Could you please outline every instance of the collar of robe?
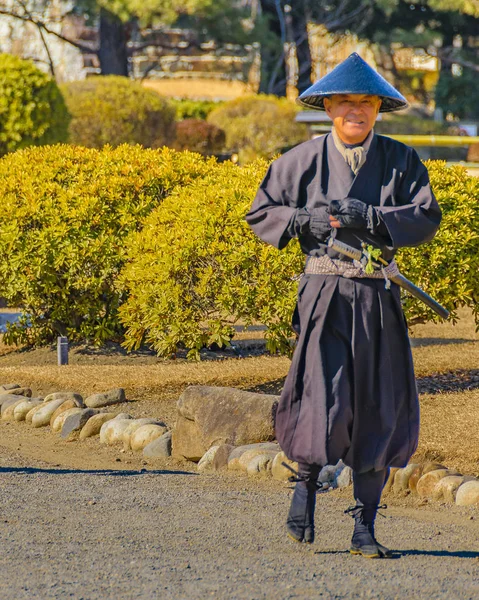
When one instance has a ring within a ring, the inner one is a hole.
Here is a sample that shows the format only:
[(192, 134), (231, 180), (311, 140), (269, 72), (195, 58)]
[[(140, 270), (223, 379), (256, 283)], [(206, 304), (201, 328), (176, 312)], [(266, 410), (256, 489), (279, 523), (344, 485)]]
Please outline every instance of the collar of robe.
[(374, 134), (374, 130), (371, 130), (367, 137), (361, 145), (351, 146), (346, 145), (340, 138), (336, 130), (333, 125), (332, 130), (331, 130), (335, 146), (355, 175), (357, 174), (366, 161), (368, 151)]

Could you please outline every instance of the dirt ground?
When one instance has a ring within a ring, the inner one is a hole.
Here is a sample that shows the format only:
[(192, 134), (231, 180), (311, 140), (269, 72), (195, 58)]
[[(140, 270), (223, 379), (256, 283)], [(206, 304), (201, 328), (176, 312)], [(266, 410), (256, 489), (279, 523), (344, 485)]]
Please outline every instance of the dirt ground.
[[(284, 523), (291, 495), (290, 485), (270, 480), (255, 480), (228, 472), (197, 475), (185, 465), (151, 464), (140, 469), (137, 463), (125, 461), (109, 469), (108, 451), (101, 451), (92, 461), (91, 468), (79, 467), (79, 454), (62, 457), (63, 466), (33, 458), (28, 459), (5, 446), (6, 437), (14, 443), (16, 427), (1, 425), (0, 446), (0, 573), (0, 597), (4, 600), (153, 600), (186, 600), (212, 598), (223, 600), (363, 599), (372, 600), (474, 600), (479, 597), (479, 560), (477, 508), (421, 503), (414, 498), (388, 497), (385, 518), (377, 518), (377, 535), (381, 542), (393, 549), (393, 559), (373, 561), (349, 555), (348, 548), (353, 524), (343, 511), (351, 502), (350, 490), (320, 494), (316, 512), (316, 541), (312, 546), (292, 542), (285, 537)], [(51, 435), (43, 431), (34, 433), (34, 441)]]
[[(132, 416), (157, 418), (172, 427), (176, 419), (176, 403), (181, 392), (189, 385), (231, 386), (273, 394), (279, 394), (290, 363), (288, 358), (258, 354), (262, 331), (255, 330), (249, 341), (247, 332), (240, 336), (245, 358), (233, 358), (220, 353), (208, 352), (200, 363), (191, 363), (184, 360), (166, 361), (146, 352), (129, 355), (113, 345), (100, 350), (83, 346), (73, 348), (70, 353), (70, 365), (60, 367), (56, 366), (56, 350), (52, 348), (22, 351), (0, 345), (0, 383), (14, 382), (31, 387), (35, 396), (62, 390), (73, 390), (85, 395), (117, 387), (125, 388), (129, 402), (114, 407), (116, 412), (129, 412)], [(412, 332), (413, 352), (420, 394), (422, 426), (418, 451), (413, 459), (439, 461), (466, 474), (479, 475), (479, 448), (477, 426), (479, 419), (479, 338), (471, 313), (464, 309), (457, 324), (447, 323), (416, 326)], [(14, 450), (19, 443), (19, 452), (26, 457), (44, 457), (47, 453), (51, 462), (79, 468), (91, 468), (103, 459), (110, 467), (121, 468), (123, 463), (139, 467), (142, 459), (134, 455), (122, 456), (117, 449), (102, 448), (96, 439), (81, 442), (64, 442), (55, 436), (29, 428), (23, 423), (8, 425), (0, 422), (4, 443)]]
[[(64, 441), (46, 428), (34, 429), (25, 424), (0, 421), (0, 600), (129, 600), (217, 598), (221, 600), (335, 599), (400, 600), (474, 600), (479, 597), (479, 519), (476, 506), (466, 507), (423, 501), (414, 496), (390, 493), (383, 498), (389, 507), (377, 523), (378, 539), (394, 550), (393, 560), (372, 561), (348, 555), (352, 523), (343, 512), (352, 501), (350, 489), (320, 494), (316, 513), (317, 538), (312, 547), (285, 539), (284, 522), (292, 492), (289, 484), (225, 471), (199, 475), (194, 463), (171, 459), (147, 460), (140, 454), (101, 445), (98, 439)], [(0, 359), (0, 382), (16, 382), (31, 386), (35, 395), (62, 389), (79, 391), (84, 395), (113, 387), (124, 386), (129, 400), (114, 410), (174, 423), (177, 397), (190, 384), (225, 385), (278, 394), (290, 363), (287, 358), (258, 355), (255, 344), (248, 358), (215, 359), (209, 354), (203, 362), (163, 361), (151, 355), (126, 356), (114, 348), (102, 351), (86, 348), (73, 349), (69, 366), (57, 367), (54, 348), (20, 352), (3, 347)], [(413, 350), (421, 393), (422, 431), (417, 457), (438, 460), (465, 473), (479, 474), (479, 449), (477, 427), (479, 412), (479, 342), (470, 315), (466, 313), (457, 325), (430, 325), (414, 329)]]

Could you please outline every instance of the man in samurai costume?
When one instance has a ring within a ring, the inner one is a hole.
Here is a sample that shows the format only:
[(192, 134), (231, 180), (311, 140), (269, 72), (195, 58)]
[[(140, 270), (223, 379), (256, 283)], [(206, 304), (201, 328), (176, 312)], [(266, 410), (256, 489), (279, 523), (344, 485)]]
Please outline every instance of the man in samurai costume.
[(300, 281), (292, 326), (299, 338), (277, 410), (276, 436), (288, 459), (298, 462), (299, 472), (287, 521), (288, 535), (296, 541), (314, 542), (314, 514), (318, 475), (323, 465), (334, 465), (341, 459), (352, 468), (355, 506), (349, 509), (356, 522), (350, 552), (372, 558), (390, 556), (390, 551), (375, 540), (374, 522), (390, 467), (404, 467), (417, 447), (419, 425), (419, 408), (407, 328), (396, 283), (387, 286), (381, 270), (368, 275), (362, 267), (326, 245), (330, 236), (360, 250), (362, 242), (380, 248), (384, 259), (391, 262), (397, 248), (418, 245), (433, 239), (441, 219), (441, 211), (430, 188), (427, 170), (413, 149), (372, 131), (378, 112), (391, 112), (408, 106), (404, 97), (355, 53), (299, 96), (301, 105), (326, 112), (334, 124), (331, 133), (299, 145), (271, 163), (246, 219), (258, 237), (282, 250), (292, 238), (297, 238), (306, 257), (305, 272)]

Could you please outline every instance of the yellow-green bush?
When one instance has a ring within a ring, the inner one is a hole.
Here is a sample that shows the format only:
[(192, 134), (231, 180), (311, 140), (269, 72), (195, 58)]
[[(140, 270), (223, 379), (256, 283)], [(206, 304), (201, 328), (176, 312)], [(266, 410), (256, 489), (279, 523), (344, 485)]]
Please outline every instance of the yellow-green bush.
[[(416, 248), (402, 249), (398, 255), (398, 263), (403, 274), (426, 291), (455, 315), (455, 309), (460, 306), (468, 306), (472, 308), (479, 326), (479, 178), (469, 176), (464, 168), (458, 166), (446, 167), (446, 163), (441, 161), (427, 161), (427, 165), (433, 190), (443, 211), (443, 218), (438, 232), (433, 240), (427, 244)], [(405, 312), (410, 323), (432, 320), (434, 313), (419, 301), (407, 295), (405, 302)]]
[[(268, 165), (261, 159), (245, 167), (236, 167), (227, 162), (186, 188), (176, 190), (146, 218), (144, 229), (129, 238), (129, 260), (120, 276), (120, 287), (128, 297), (120, 310), (120, 318), (126, 330), (125, 344), (130, 350), (145, 343), (166, 357), (180, 347), (189, 349), (191, 358), (197, 356), (200, 348), (215, 343), (225, 345), (234, 334), (233, 323), (259, 321), (267, 326), (267, 343), (271, 351), (290, 351), (290, 325), (296, 294), (295, 278), (302, 270), (304, 259), (296, 241), (291, 243), (281, 252), (257, 239), (243, 220)], [(468, 177), (464, 170), (457, 167), (447, 168), (444, 163), (428, 163), (432, 183), (444, 212), (443, 222), (437, 237), (427, 245), (401, 250), (397, 256), (403, 273), (452, 311), (461, 304), (473, 307), (479, 322), (479, 179)], [(408, 298), (406, 302), (406, 316), (412, 322), (431, 320), (435, 315), (416, 299)]]
[(223, 104), (221, 101), (199, 100), (195, 100), (187, 98), (182, 98), (180, 99), (174, 98), (169, 99), (171, 105), (175, 108), (177, 121), (181, 121), (187, 119), (198, 119), (205, 120), (209, 113)]
[(71, 143), (89, 147), (100, 148), (106, 144), (117, 146), (124, 143), (133, 144), (140, 144), (146, 147), (157, 148), (171, 142), (174, 136), (175, 122), (175, 108), (153, 90), (147, 89), (139, 83), (120, 76), (102, 76), (64, 84), (61, 88), (72, 117), (69, 130)]
[(0, 155), (32, 145), (48, 144), (67, 141), (70, 117), (61, 93), (54, 80), (36, 67), (32, 62), (7, 54), (0, 54)]
[(260, 241), (243, 220), (267, 167), (266, 161), (259, 161), (242, 168), (223, 162), (215, 171), (186, 188), (178, 189), (150, 214), (142, 231), (129, 239), (129, 261), (120, 276), (120, 285), (128, 297), (119, 314), (126, 331), (126, 347), (132, 349), (146, 343), (163, 356), (168, 356), (179, 347), (188, 348), (190, 357), (197, 356), (200, 348), (215, 343), (221, 346), (229, 341), (234, 332), (233, 325), (240, 318), (246, 323), (256, 319), (268, 327), (269, 346), (272, 351), (287, 347), (290, 334), (290, 319), (296, 288), (291, 278), (301, 270), (302, 258), (294, 243), (281, 253)]
[(283, 149), (293, 146), (308, 139), (307, 131), (305, 126), (294, 121), (299, 108), (294, 103), (284, 98), (266, 95), (258, 95), (237, 98), (224, 104), (210, 113), (207, 120), (225, 131), (226, 135), (226, 150), (239, 153), (239, 161), (244, 164), (257, 158), (271, 158)]
[(57, 334), (67, 335), (72, 340), (90, 339), (96, 342), (117, 338), (121, 331), (117, 315), (118, 306), (124, 298), (123, 292), (116, 287), (116, 279), (125, 259), (125, 246), (127, 234), (140, 228), (145, 218), (176, 186), (185, 184), (215, 168), (216, 163), (189, 152), (179, 153), (167, 148), (160, 150), (147, 150), (137, 146), (106, 147), (102, 150), (89, 149), (67, 145), (56, 145), (29, 149), (10, 154), (0, 160), (0, 202), (3, 210), (0, 225), (0, 290), (11, 306), (21, 306), (26, 316), (21, 325), (9, 328), (7, 341), (34, 345), (50, 342)]

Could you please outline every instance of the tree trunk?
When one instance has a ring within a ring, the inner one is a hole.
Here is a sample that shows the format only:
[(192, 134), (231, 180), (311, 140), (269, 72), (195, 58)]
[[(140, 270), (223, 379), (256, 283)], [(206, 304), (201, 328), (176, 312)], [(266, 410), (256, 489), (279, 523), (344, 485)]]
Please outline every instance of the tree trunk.
[(306, 90), (311, 84), (311, 73), (312, 63), (307, 26), (307, 15), (304, 6), (299, 6), (300, 10), (293, 10), (291, 14), (292, 41), (296, 44), (296, 52), (298, 64), (298, 77), (297, 86), (299, 94)]
[(115, 75), (128, 76), (127, 43), (127, 37), (126, 26), (117, 16), (102, 8), (100, 11), (100, 24), (99, 28), (100, 44), (98, 53), (102, 75)]
[(286, 96), (286, 67), (283, 43), (285, 41), (279, 16), (275, 0), (260, 0), (262, 12), (268, 19), (268, 26), (270, 33), (270, 40), (266, 41), (261, 44), (261, 76), (259, 89), (260, 93), (270, 93), (280, 96)]

